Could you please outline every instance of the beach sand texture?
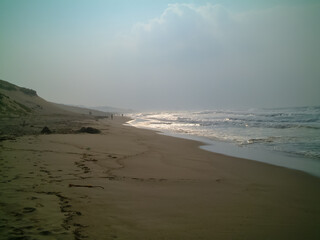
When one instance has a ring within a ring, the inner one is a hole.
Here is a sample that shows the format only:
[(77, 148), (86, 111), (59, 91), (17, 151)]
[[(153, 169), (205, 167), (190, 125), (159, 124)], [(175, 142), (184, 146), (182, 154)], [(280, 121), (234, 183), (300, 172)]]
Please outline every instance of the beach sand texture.
[(198, 148), (198, 142), (160, 135), (152, 131), (139, 129), (123, 125), (127, 119), (118, 117), (112, 121), (107, 119), (97, 121), (87, 120), (86, 124), (101, 130), (102, 134), (60, 134), (23, 136), (19, 138), (0, 142), (0, 239), (320, 239), (320, 179), (301, 172), (247, 160), (207, 152)]

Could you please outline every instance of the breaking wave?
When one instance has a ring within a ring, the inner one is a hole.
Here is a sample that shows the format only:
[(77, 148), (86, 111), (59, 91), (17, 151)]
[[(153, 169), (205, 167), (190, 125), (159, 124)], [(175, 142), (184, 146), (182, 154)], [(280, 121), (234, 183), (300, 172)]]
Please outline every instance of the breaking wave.
[(137, 127), (141, 127), (173, 132), (174, 133), (184, 133), (221, 141), (231, 142), (244, 147), (249, 147), (262, 146), (270, 150), (299, 155), (307, 158), (320, 159), (320, 107), (300, 107), (298, 108), (264, 109), (252, 109), (245, 111), (223, 110), (190, 111), (168, 112), (162, 112), (142, 113), (132, 114), (133, 121), (130, 123)]

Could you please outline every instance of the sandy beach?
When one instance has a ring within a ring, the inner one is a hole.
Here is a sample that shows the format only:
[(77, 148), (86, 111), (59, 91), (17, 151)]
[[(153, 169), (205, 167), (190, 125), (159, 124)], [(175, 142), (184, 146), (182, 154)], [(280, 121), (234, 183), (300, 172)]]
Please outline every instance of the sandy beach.
[(230, 157), (201, 150), (198, 142), (160, 135), (153, 131), (138, 129), (123, 125), (129, 119), (118, 117), (114, 119), (86, 120), (82, 125), (101, 129), (101, 134), (78, 133), (41, 135), (28, 135), (0, 142), (0, 200), (0, 239), (320, 239), (320, 179), (301, 172), (238, 158)]

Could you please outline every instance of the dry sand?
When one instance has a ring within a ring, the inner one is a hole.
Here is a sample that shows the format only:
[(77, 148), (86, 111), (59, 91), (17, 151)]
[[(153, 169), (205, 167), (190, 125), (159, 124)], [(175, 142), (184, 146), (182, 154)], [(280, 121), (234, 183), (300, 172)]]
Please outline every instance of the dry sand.
[(85, 126), (100, 128), (102, 134), (60, 134), (23, 136), (16, 139), (0, 142), (0, 239), (167, 239), (292, 239), (320, 239), (320, 179), (301, 172), (238, 158), (230, 157), (201, 150), (198, 142), (159, 135), (155, 132), (122, 125), (126, 119), (120, 117), (113, 120), (86, 121)]

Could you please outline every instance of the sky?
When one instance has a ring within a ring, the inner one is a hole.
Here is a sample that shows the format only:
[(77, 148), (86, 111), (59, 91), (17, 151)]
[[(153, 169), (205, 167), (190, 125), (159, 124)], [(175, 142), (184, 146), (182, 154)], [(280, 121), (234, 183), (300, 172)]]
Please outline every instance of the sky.
[(35, 89), (41, 97), (53, 102), (76, 105), (93, 106), (109, 106), (139, 110), (185, 110), (198, 109), (283, 107), (320, 105), (320, 2), (316, 0), (244, 0), (240, 1), (230, 0), (194, 1), (188, 0), (132, 0), (0, 0), (0, 78), (20, 86)]

